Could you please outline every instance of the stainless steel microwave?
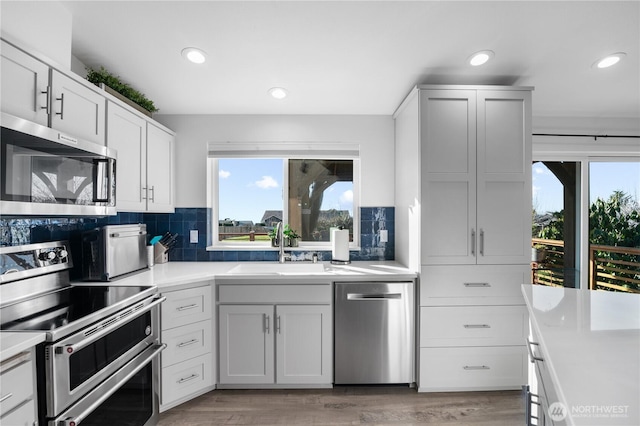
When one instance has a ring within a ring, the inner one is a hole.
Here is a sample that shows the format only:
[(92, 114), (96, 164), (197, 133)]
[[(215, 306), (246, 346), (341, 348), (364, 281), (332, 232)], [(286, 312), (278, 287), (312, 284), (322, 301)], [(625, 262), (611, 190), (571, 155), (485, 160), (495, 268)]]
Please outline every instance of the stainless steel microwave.
[(7, 114), (3, 112), (1, 116), (0, 163), (0, 215), (93, 216), (116, 215), (116, 151), (104, 146), (74, 138), (47, 127)]

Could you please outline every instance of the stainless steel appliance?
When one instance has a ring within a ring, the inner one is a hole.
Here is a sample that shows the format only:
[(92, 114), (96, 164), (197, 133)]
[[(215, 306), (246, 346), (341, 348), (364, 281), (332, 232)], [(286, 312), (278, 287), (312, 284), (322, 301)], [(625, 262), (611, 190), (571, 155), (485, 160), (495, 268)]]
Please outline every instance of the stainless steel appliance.
[(146, 244), (147, 233), (145, 224), (131, 224), (129, 225), (110, 225), (83, 232), (82, 237), (82, 263), (83, 279), (89, 281), (108, 281), (149, 267)]
[(334, 351), (335, 384), (407, 384), (411, 385), (415, 382), (414, 365), (415, 354), (414, 317), (414, 286), (412, 282), (351, 282), (353, 283), (335, 283), (334, 328)]
[(72, 285), (69, 281), (69, 270), (72, 266), (67, 241), (0, 248), (0, 330), (27, 333), (37, 331), (46, 333), (46, 342), (36, 347), (39, 424), (52, 426), (95, 425), (113, 424), (134, 426), (155, 425), (158, 417), (158, 355), (165, 347), (159, 343), (159, 306), (165, 299), (158, 296), (156, 287), (99, 285)]
[(98, 215), (116, 215), (116, 152), (104, 146), (74, 138), (47, 127), (8, 114), (2, 113), (0, 145), (0, 215)]

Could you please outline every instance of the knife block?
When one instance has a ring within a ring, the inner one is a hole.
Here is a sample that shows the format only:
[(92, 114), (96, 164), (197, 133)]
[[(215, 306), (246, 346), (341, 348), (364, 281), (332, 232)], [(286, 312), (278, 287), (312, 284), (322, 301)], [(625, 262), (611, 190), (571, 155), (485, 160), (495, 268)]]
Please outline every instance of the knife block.
[(167, 263), (168, 261), (168, 248), (161, 244), (161, 243), (158, 242), (154, 244), (154, 260), (156, 264)]

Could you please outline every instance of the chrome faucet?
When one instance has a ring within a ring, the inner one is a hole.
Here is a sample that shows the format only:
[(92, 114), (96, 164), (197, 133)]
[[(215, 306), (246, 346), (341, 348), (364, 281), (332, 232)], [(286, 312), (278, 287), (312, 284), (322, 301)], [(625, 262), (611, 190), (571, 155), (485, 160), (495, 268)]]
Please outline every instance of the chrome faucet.
[(284, 247), (283, 222), (279, 222), (277, 225), (276, 232), (276, 237), (278, 242), (279, 248), (279, 263), (285, 263), (286, 259), (290, 259), (290, 255), (284, 253)]

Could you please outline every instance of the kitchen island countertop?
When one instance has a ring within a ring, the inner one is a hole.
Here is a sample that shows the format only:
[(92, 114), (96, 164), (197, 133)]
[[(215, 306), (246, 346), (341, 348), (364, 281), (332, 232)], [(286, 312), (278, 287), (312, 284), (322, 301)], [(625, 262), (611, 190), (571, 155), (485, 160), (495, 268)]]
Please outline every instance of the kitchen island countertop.
[(568, 412), (566, 425), (640, 425), (640, 295), (598, 291), (585, 291), (576, 289), (548, 287), (537, 285), (523, 285), (522, 290), (530, 315), (531, 325), (545, 354), (544, 362), (548, 369), (559, 401), (548, 401), (563, 403)]

